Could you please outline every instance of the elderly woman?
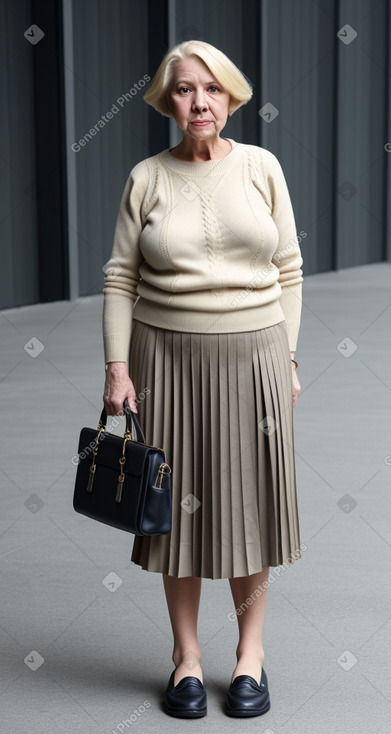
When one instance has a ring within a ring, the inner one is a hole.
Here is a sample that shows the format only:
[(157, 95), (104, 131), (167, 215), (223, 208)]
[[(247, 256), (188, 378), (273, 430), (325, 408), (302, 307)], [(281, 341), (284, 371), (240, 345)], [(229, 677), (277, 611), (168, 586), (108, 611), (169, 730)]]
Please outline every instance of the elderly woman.
[(120, 204), (111, 257), (107, 264), (104, 288), (103, 331), (106, 371), (104, 402), (107, 415), (122, 415), (124, 398), (139, 415), (147, 443), (163, 448), (172, 470), (173, 498), (172, 532), (165, 536), (135, 537), (131, 560), (147, 571), (161, 573), (173, 634), (173, 669), (164, 695), (164, 712), (176, 717), (201, 717), (207, 713), (207, 699), (203, 681), (197, 623), (202, 578), (229, 579), (238, 626), (237, 660), (227, 692), (226, 713), (232, 716), (259, 716), (271, 708), (262, 641), (270, 567), (293, 562), (301, 557), (294, 457), (293, 412), (300, 390), (294, 359), (301, 315), (302, 261), (291, 202), (281, 165), (275, 155), (263, 148), (220, 136), (229, 117), (252, 97), (252, 89), (241, 71), (218, 48), (197, 40), (178, 44), (165, 55), (143, 99), (163, 115), (173, 117), (184, 136), (178, 145), (138, 162), (129, 174)]

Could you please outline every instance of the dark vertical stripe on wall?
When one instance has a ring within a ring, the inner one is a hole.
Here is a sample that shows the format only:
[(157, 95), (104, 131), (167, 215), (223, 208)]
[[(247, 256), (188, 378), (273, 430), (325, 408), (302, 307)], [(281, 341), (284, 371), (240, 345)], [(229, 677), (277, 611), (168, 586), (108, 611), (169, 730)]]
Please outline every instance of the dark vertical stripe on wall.
[(241, 41), (242, 55), (242, 66), (241, 70), (249, 80), (253, 88), (253, 94), (250, 107), (246, 107), (249, 103), (241, 107), (243, 119), (243, 143), (261, 146), (259, 131), (259, 118), (258, 111), (261, 106), (261, 97), (262, 91), (260, 87), (260, 56), (261, 52), (260, 45), (261, 15), (261, 8), (259, 0), (248, 0), (242, 7), (242, 37)]
[(65, 130), (62, 31), (62, 13), (61, 0), (50, 2), (46, 0), (31, 0), (32, 22), (40, 27), (45, 35), (35, 48), (33, 67), (35, 110), (35, 129), (37, 204), (38, 261), (39, 280), (39, 295), (40, 303), (68, 299), (67, 216), (65, 146)]
[[(339, 150), (338, 121), (338, 106), (336, 96), (336, 91), (338, 87), (339, 63), (338, 65), (339, 55), (336, 49), (332, 59), (332, 93), (334, 100), (331, 107), (332, 113), (332, 121), (331, 130), (329, 136), (323, 129), (324, 136), (320, 136), (320, 140), (327, 140), (331, 143), (330, 158), (332, 162), (332, 180), (331, 184), (332, 198), (332, 205), (329, 218), (331, 234), (331, 247), (327, 250), (328, 260), (319, 267), (319, 272), (337, 269), (337, 244), (338, 242), (337, 209), (336, 201), (338, 185), (338, 156)], [(338, 10), (339, 0), (336, 0), (328, 6), (333, 9), (334, 41), (336, 48), (338, 43), (336, 34), (339, 29), (338, 22)], [(327, 120), (327, 114), (322, 115), (319, 109), (319, 121)], [(323, 0), (326, 11), (327, 0)]]
[[(148, 61), (149, 67), (147, 72), (152, 79), (168, 49), (168, 40), (169, 36), (168, 23), (168, 0), (148, 0), (148, 29), (147, 33), (148, 45)], [(169, 118), (159, 116), (153, 108), (148, 105), (149, 110), (148, 121), (149, 155), (154, 155), (169, 147)]]
[[(390, 178), (388, 170), (389, 162), (388, 157), (391, 153), (385, 155), (385, 163), (383, 169), (383, 175), (382, 190), (383, 194), (382, 209), (383, 231), (383, 240), (382, 257), (384, 261), (389, 261), (391, 252), (389, 252), (391, 238), (391, 234), (388, 227), (389, 223), (388, 201), (390, 197), (390, 193), (389, 188)], [(390, 77), (388, 65), (389, 63), (389, 58), (385, 58), (385, 69), (386, 67), (384, 90), (384, 143), (390, 142), (391, 122), (390, 116), (391, 108)], [(385, 27), (390, 32), (391, 14), (391, 10), (389, 0), (385, 5)], [(386, 46), (386, 55), (391, 58), (390, 43), (390, 39), (388, 35)]]

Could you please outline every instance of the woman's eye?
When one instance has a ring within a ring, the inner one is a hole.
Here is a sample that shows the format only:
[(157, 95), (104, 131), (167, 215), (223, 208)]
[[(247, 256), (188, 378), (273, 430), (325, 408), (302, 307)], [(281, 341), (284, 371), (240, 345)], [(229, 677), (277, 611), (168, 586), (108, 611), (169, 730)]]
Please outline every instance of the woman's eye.
[[(189, 91), (189, 88), (187, 87), (182, 87), (178, 90), (180, 94), (181, 92), (185, 91), (183, 90)], [(215, 89), (216, 91), (220, 91), (219, 90), (215, 85), (211, 85), (209, 88), (209, 90), (211, 89)]]

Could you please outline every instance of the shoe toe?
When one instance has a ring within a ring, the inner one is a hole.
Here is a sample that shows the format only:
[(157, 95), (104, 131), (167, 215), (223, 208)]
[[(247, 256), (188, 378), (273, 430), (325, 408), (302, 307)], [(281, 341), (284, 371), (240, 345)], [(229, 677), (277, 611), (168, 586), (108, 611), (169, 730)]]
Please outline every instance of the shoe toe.
[(227, 714), (233, 716), (255, 716), (265, 714), (270, 708), (270, 698), (266, 673), (263, 668), (260, 684), (251, 676), (245, 675), (241, 675), (236, 677), (229, 687), (227, 696), (226, 709)]
[(205, 716), (207, 712), (207, 701), (205, 688), (199, 679), (193, 676), (188, 676), (184, 678), (174, 687), (174, 681), (175, 669), (171, 675), (165, 694), (163, 705), (165, 710), (169, 715), (184, 718), (193, 718)]

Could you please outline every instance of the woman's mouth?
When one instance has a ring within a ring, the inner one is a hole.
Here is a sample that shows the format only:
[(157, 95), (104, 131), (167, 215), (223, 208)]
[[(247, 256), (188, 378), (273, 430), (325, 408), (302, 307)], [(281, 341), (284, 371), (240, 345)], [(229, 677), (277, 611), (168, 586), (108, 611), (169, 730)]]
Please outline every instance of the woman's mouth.
[(211, 122), (210, 120), (207, 120), (203, 121), (192, 121), (191, 124), (202, 127), (203, 126), (209, 125)]

